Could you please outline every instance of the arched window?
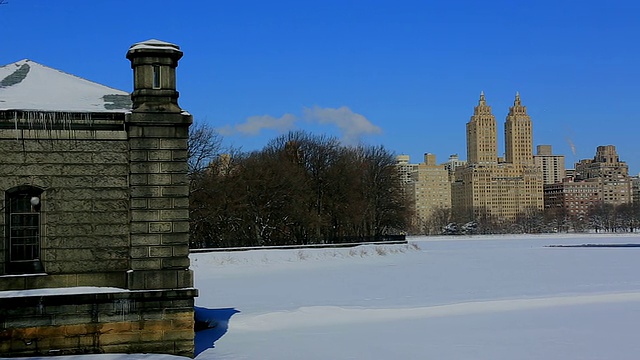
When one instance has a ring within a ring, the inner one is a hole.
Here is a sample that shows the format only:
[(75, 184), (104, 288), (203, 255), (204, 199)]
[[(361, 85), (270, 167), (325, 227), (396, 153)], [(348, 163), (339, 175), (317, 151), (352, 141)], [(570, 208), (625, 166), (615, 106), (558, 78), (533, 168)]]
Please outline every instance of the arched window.
[(7, 273), (15, 274), (28, 273), (38, 273), (44, 271), (40, 259), (41, 237), (41, 212), (40, 214), (42, 189), (29, 186), (21, 186), (6, 191), (6, 233)]

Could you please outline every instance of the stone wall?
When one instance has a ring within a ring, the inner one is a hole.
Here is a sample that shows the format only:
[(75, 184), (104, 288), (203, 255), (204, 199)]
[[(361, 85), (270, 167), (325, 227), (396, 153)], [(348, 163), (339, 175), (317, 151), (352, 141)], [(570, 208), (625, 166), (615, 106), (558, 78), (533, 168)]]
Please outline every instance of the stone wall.
[[(47, 276), (30, 275), (7, 277), (0, 276), (0, 289), (9, 290), (48, 287), (89, 286), (109, 286), (126, 288), (126, 272), (129, 268), (129, 165), (127, 135), (125, 131), (56, 130), (52, 131), (0, 129), (0, 151), (2, 158), (0, 165), (0, 203), (5, 205), (5, 191), (14, 187), (24, 185), (34, 186), (44, 190), (41, 196), (41, 261)], [(0, 275), (5, 273), (6, 247), (0, 245)], [(1, 207), (0, 218), (5, 219), (5, 206)], [(1, 221), (0, 230), (5, 234), (5, 221)]]
[(124, 292), (22, 296), (5, 298), (0, 298), (0, 354), (9, 354), (15, 356), (88, 354), (89, 353), (167, 353), (186, 356), (193, 356), (193, 333), (194, 329), (193, 302), (196, 290), (157, 291), (136, 291)]

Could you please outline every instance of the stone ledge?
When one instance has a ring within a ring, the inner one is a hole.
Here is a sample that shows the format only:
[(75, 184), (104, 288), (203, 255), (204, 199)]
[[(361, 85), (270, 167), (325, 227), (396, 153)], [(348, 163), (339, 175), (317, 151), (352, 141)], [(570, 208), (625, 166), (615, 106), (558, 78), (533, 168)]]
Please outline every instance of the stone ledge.
[[(186, 289), (136, 290), (130, 290), (122, 289), (122, 291), (89, 293), (67, 294), (41, 294), (30, 296), (28, 295), (24, 296), (0, 298), (0, 309), (6, 310), (17, 307), (34, 306), (54, 306), (74, 304), (78, 305), (83, 304), (92, 304), (107, 303), (119, 300), (126, 300), (149, 301), (157, 300), (168, 301), (191, 299), (198, 296), (198, 290), (194, 288), (184, 288)], [(60, 291), (72, 291), (74, 288), (64, 288)]]

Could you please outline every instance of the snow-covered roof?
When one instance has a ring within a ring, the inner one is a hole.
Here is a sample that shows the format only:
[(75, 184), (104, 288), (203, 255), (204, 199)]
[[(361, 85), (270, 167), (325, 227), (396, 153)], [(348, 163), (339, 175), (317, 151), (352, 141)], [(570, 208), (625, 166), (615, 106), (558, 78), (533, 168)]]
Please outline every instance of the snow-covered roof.
[(27, 59), (0, 67), (0, 111), (9, 110), (66, 112), (111, 112), (123, 113), (131, 110), (132, 105), (129, 93), (102, 85), (43, 65)]

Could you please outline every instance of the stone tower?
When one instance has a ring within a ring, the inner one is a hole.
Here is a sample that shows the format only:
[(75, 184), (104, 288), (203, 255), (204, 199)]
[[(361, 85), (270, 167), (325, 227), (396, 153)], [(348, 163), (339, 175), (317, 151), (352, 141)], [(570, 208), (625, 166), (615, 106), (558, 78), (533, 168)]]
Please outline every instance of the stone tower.
[(484, 92), (481, 92), (478, 105), (474, 109), (474, 113), (467, 125), (467, 159), (469, 164), (495, 164), (497, 161), (497, 138), (496, 121), (490, 107), (486, 103)]
[(506, 118), (505, 127), (505, 138), (506, 162), (516, 165), (529, 165), (533, 164), (533, 156), (532, 133), (531, 119), (527, 113), (526, 107), (521, 104), (520, 96), (517, 92), (513, 106), (509, 108), (509, 112)]
[(128, 288), (133, 289), (161, 289), (192, 288), (193, 277), (189, 267), (189, 232), (188, 188), (187, 171), (187, 149), (188, 129), (193, 117), (179, 108), (177, 100), (179, 95), (176, 89), (176, 67), (183, 54), (176, 45), (156, 40), (151, 40), (132, 45), (127, 54), (134, 72), (133, 110), (126, 117), (130, 155), (131, 270), (128, 274)]

